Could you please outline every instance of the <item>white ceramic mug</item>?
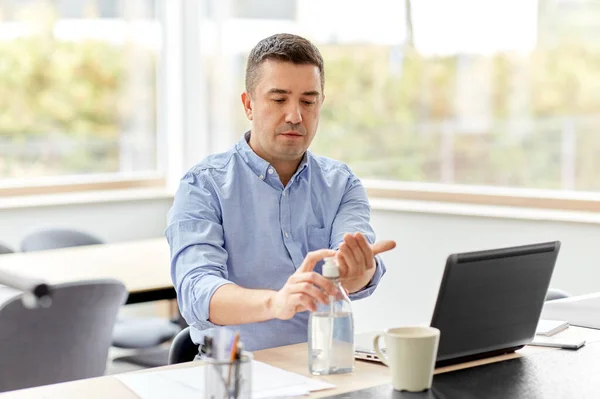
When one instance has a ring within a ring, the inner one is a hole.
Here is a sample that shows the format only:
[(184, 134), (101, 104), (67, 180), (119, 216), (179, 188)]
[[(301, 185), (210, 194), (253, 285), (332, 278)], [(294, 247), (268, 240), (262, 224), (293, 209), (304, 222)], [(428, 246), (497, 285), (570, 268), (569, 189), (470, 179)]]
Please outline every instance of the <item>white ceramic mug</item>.
[[(420, 392), (431, 388), (438, 348), (440, 332), (437, 328), (422, 326), (390, 328), (374, 337), (374, 349), (381, 361), (389, 367), (392, 375), (392, 384), (395, 390), (401, 391)], [(386, 347), (386, 355), (381, 352), (379, 345), (380, 337), (385, 337)]]

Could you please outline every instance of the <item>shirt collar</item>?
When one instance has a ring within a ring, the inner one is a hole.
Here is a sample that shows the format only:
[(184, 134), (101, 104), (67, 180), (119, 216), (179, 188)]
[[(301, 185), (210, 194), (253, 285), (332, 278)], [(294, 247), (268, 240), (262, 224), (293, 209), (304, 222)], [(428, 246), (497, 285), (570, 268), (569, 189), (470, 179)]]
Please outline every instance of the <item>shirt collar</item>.
[[(236, 149), (242, 158), (257, 176), (263, 179), (267, 176), (267, 171), (270, 166), (268, 162), (257, 155), (248, 144), (250, 138), (251, 132), (247, 130), (236, 145)], [(313, 155), (308, 151), (306, 151), (296, 171), (292, 177), (295, 181), (297, 177), (302, 175), (309, 165), (309, 159)]]
[(236, 145), (236, 149), (242, 158), (255, 174), (263, 179), (266, 175), (267, 169), (269, 167), (269, 163), (265, 160), (259, 157), (252, 149), (249, 145), (248, 142), (250, 138), (250, 131), (247, 131), (240, 139)]
[(308, 169), (309, 163), (309, 157), (313, 157), (310, 151), (306, 151), (296, 171), (292, 177), (292, 179), (300, 178), (301, 177), (307, 174), (303, 172)]

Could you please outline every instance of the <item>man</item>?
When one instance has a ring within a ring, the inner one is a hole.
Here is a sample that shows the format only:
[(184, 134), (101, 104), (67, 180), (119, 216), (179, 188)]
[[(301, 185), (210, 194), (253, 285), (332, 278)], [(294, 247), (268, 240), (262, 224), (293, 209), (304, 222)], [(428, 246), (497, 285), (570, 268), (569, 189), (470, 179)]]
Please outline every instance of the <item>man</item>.
[(371, 244), (375, 236), (369, 223), (370, 213), (367, 195), (358, 178), (342, 163), (314, 155), (307, 150), (315, 135), (324, 98), (324, 77), (323, 60), (317, 48), (307, 40), (294, 35), (278, 34), (260, 41), (250, 53), (246, 71), (246, 89), (241, 98), (251, 129), (227, 152), (210, 156), (191, 169), (182, 179), (168, 218), (168, 226), (165, 233), (171, 247), (171, 273), (182, 315), (191, 326), (191, 336), (195, 343), (203, 343), (202, 330), (218, 326), (231, 326), (240, 332), (240, 339), (249, 351), (307, 341), (308, 311), (315, 311), (317, 303), (327, 303), (328, 295), (335, 295), (334, 285), (319, 273), (323, 257), (336, 256), (343, 284), (352, 299), (364, 298), (372, 293), (385, 271), (384, 264), (373, 256), (396, 246), (392, 240)]

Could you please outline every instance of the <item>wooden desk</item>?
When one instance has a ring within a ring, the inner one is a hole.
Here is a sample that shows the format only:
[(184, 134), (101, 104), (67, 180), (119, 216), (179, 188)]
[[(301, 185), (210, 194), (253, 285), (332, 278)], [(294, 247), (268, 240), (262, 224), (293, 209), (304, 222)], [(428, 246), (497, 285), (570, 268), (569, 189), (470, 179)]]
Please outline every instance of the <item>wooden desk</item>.
[[(110, 398), (137, 399), (139, 398), (117, 379), (113, 376), (95, 378), (8, 392), (0, 394), (0, 399), (73, 399), (78, 398), (99, 399)], [(390, 378), (388, 368), (379, 364), (361, 361), (357, 361), (354, 373), (328, 376), (312, 377), (334, 383), (336, 388), (311, 394), (310, 398), (319, 398), (385, 384), (390, 382)], [(255, 359), (289, 371), (308, 376), (307, 349), (306, 343), (254, 352)], [(559, 349), (527, 346), (517, 353), (437, 369), (436, 374), (514, 358), (522, 356), (535, 356), (535, 354)], [(580, 337), (586, 339), (590, 343), (600, 341), (600, 330), (594, 330), (575, 327), (571, 327), (565, 331), (561, 332), (560, 336)], [(197, 367), (200, 363), (190, 362), (182, 364), (139, 371), (144, 372), (186, 367)]]
[(9, 254), (0, 256), (0, 270), (31, 277), (40, 278), (51, 284), (82, 280), (104, 278), (112, 278), (122, 281), (130, 293), (127, 303), (134, 303), (177, 298), (170, 277), (170, 259), (168, 242), (163, 238), (146, 240), (67, 248), (34, 252)]

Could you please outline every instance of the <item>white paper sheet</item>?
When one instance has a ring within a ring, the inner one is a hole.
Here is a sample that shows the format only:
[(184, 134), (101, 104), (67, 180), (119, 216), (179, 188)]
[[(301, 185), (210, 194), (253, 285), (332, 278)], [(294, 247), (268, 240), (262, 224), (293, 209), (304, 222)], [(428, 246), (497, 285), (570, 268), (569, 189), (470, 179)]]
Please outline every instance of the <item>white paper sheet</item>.
[[(167, 397), (198, 399), (203, 398), (204, 390), (204, 364), (199, 366), (163, 371), (124, 374), (114, 376), (117, 378), (142, 399), (161, 399)], [(271, 366), (261, 362), (252, 361), (252, 398), (257, 399), (290, 396), (299, 396), (306, 395), (313, 391), (335, 388), (334, 385), (320, 381), (316, 379), (312, 379)]]

